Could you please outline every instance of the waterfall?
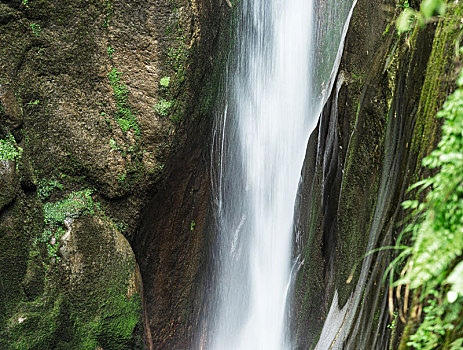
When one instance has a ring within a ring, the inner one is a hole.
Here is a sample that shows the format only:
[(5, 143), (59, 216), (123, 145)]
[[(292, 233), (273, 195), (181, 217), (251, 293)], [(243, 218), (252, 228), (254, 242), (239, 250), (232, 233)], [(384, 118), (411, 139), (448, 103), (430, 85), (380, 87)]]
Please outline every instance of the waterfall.
[(294, 206), (308, 138), (318, 119), (321, 104), (328, 92), (334, 64), (336, 60), (343, 27), (352, 3), (346, 0), (243, 0), (238, 3), (236, 47), (227, 70), (227, 86), (222, 108), (216, 119), (213, 147), (213, 184), (215, 227), (218, 239), (215, 255), (217, 273), (214, 298), (208, 320), (209, 336), (207, 348), (215, 350), (260, 349), (266, 350), (290, 348), (285, 331), (287, 293), (290, 281)]

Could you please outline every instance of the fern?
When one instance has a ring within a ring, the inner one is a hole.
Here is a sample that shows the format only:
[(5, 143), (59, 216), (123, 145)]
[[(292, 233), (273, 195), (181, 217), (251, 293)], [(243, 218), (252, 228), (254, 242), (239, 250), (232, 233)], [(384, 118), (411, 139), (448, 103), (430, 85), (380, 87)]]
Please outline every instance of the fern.
[(411, 335), (407, 346), (421, 350), (434, 349), (443, 343), (446, 337), (455, 338), (450, 348), (458, 348), (463, 342), (456, 334), (461, 334), (463, 326), (462, 314), (463, 300), (463, 142), (463, 72), (457, 82), (459, 86), (455, 92), (449, 96), (442, 109), (437, 114), (437, 118), (443, 118), (442, 137), (437, 149), (423, 160), (423, 165), (438, 171), (436, 175), (411, 187), (414, 188), (429, 188), (424, 203), (416, 201), (405, 201), (402, 206), (412, 210), (415, 221), (407, 226), (407, 230), (412, 233), (413, 246), (409, 248), (410, 255), (405, 276), (397, 284), (409, 284), (411, 289), (420, 290), (424, 306), (424, 317), (415, 334)]

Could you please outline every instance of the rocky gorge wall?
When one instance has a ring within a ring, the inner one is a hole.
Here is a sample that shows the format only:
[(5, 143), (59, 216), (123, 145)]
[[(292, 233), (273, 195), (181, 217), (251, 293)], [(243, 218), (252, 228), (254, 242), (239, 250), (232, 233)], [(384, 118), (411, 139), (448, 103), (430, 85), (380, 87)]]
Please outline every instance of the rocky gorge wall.
[[(376, 248), (394, 245), (401, 230), (404, 213), (399, 204), (410, 195), (405, 192), (408, 187), (423, 176), (421, 161), (436, 145), (439, 138), (439, 122), (434, 116), (453, 87), (458, 65), (455, 52), (456, 41), (461, 32), (461, 17), (462, 5), (457, 2), (450, 6), (445, 18), (436, 19), (424, 27), (417, 26), (413, 31), (399, 36), (394, 27), (400, 9), (397, 2), (386, 0), (373, 2), (358, 0), (347, 35), (340, 68), (329, 99), (324, 108), (317, 127), (309, 140), (296, 208), (294, 255), (299, 264), (293, 295), (292, 318), (290, 328), (297, 349), (389, 349), (406, 348), (407, 334), (419, 320), (416, 311), (403, 311), (404, 297), (410, 303), (403, 289), (398, 292), (389, 289), (382, 276), (395, 254), (390, 250), (382, 250), (364, 257), (366, 253)], [(395, 303), (395, 318), (388, 315), (388, 300)], [(408, 329), (403, 337), (404, 324), (399, 319), (408, 319)], [(411, 6), (418, 7), (418, 3), (410, 2)]]
[(191, 327), (197, 291), (190, 287), (199, 269), (197, 253), (202, 249), (202, 230), (208, 193), (207, 153), (212, 120), (212, 110), (222, 59), (216, 54), (226, 43), (229, 7), (226, 2), (200, 1), (146, 1), (88, 0), (74, 1), (29, 0), (2, 0), (0, 4), (0, 286), (0, 348), (5, 349), (105, 349), (186, 348), (193, 331)]
[[(196, 332), (206, 308), (215, 239), (210, 225), (210, 145), (215, 102), (228, 55), (232, 12), (229, 1), (195, 0), (88, 0), (66, 1), (40, 0), (0, 0), (0, 348), (5, 349), (195, 349), (201, 341)], [(437, 144), (440, 125), (434, 116), (453, 86), (455, 67), (455, 41), (460, 33), (461, 4), (457, 1), (444, 18), (400, 36), (393, 29), (398, 10), (396, 0), (358, 1), (349, 28), (340, 68), (333, 89), (308, 146), (297, 203), (294, 257), (299, 257), (290, 327), (296, 348), (370, 349), (405, 348), (404, 323), (391, 321), (387, 312), (388, 290), (381, 278), (394, 253), (385, 250), (361, 259), (368, 250), (395, 243), (404, 214), (399, 205), (406, 196), (405, 189), (424, 174), (419, 163)], [(408, 314), (409, 330), (418, 321)], [(352, 267), (360, 261), (352, 277)]]

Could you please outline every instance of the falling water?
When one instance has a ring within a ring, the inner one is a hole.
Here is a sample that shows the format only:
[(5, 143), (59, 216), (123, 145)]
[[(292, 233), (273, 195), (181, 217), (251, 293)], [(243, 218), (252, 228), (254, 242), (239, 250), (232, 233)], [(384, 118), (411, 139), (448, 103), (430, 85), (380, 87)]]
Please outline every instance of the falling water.
[[(323, 0), (242, 0), (239, 6), (236, 53), (228, 69), (228, 81), (224, 106), (216, 121), (213, 149), (213, 184), (216, 225), (218, 233), (217, 258), (219, 262), (213, 315), (209, 317), (210, 338), (207, 347), (212, 350), (275, 349), (290, 348), (285, 335), (285, 306), (291, 271), (291, 248), (294, 205), (308, 137), (318, 118), (319, 104), (326, 92), (338, 48), (342, 30), (335, 37), (335, 42), (327, 45), (333, 49), (318, 48), (324, 57), (311, 55), (318, 50), (314, 44), (321, 37), (313, 34), (313, 28), (325, 28), (326, 24), (318, 18), (313, 6), (327, 2)], [(343, 7), (341, 0), (328, 1)], [(341, 21), (342, 27), (346, 19), (346, 13)], [(318, 83), (312, 86), (313, 77)]]

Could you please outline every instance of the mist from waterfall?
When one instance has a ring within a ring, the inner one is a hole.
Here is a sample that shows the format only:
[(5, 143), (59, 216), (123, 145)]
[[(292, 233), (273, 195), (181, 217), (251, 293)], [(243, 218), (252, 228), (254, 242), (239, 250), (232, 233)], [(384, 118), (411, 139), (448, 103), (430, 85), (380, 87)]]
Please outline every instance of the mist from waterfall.
[(342, 15), (332, 14), (342, 8), (351, 8), (351, 1), (333, 0), (242, 0), (237, 11), (236, 47), (227, 70), (227, 85), (222, 108), (216, 119), (212, 168), (215, 227), (218, 239), (215, 255), (217, 266), (217, 278), (211, 312), (208, 318), (209, 337), (206, 349), (221, 350), (291, 349), (285, 332), (287, 295), (290, 281), (292, 263), (291, 252), (292, 243), (294, 206), (308, 138), (317, 121), (321, 102), (329, 89), (331, 73), (337, 54), (342, 32), (320, 18), (320, 5), (332, 10), (324, 18), (335, 17), (342, 30), (348, 11), (341, 11)]

